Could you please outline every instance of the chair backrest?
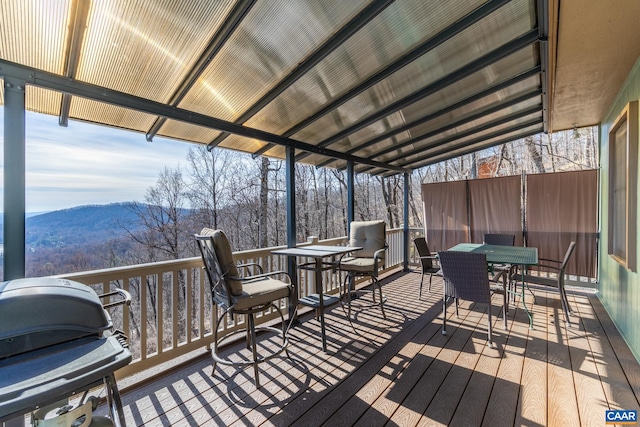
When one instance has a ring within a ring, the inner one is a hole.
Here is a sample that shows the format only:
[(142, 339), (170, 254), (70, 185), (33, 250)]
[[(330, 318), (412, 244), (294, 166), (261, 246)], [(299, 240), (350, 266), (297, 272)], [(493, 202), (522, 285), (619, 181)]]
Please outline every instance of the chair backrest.
[[(376, 251), (377, 251), (386, 247), (386, 225), (384, 221), (353, 221), (350, 225), (350, 234), (349, 245), (351, 246), (364, 247), (361, 251), (356, 252), (355, 256), (359, 258), (373, 258)], [(384, 252), (380, 258), (384, 259)]]
[(444, 289), (444, 296), (459, 298), (466, 300), (487, 303), (491, 303), (490, 290), (486, 258), (485, 254), (480, 253), (449, 251), (438, 252), (440, 265), (443, 277)]
[(234, 260), (229, 242), (225, 234), (220, 230), (215, 230), (208, 228), (204, 228), (200, 233), (195, 236), (209, 280), (213, 297), (218, 300), (222, 300), (231, 306), (231, 296), (237, 296), (242, 294), (242, 283), (236, 279), (238, 276), (238, 271)]
[(561, 275), (563, 275), (566, 267), (574, 250), (576, 245), (576, 241), (572, 241), (569, 246), (566, 253), (560, 268), (561, 268), (560, 276)]
[[(430, 256), (431, 254), (427, 243), (425, 237), (418, 237), (414, 239), (414, 243), (419, 256), (422, 257)], [(431, 258), (421, 258), (420, 260), (423, 271), (430, 269), (434, 266)]]
[(515, 235), (507, 234), (484, 234), (484, 243), (486, 244), (493, 245), (514, 246), (515, 242)]

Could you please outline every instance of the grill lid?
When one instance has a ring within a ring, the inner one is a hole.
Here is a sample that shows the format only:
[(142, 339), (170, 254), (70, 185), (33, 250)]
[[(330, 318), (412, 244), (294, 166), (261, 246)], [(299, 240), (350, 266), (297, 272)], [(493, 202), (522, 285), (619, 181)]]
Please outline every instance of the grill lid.
[(100, 336), (104, 331), (112, 328), (112, 322), (96, 293), (89, 286), (69, 280), (49, 278), (30, 278), (0, 282), (0, 358), (6, 357), (90, 335)]

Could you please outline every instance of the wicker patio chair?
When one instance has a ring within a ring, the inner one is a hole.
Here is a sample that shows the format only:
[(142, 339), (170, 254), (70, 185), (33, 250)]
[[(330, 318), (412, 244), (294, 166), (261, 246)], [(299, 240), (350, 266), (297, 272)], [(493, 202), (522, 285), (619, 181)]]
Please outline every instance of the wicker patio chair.
[(515, 242), (515, 235), (509, 234), (494, 234), (488, 233), (490, 234), (484, 234), (484, 243), (486, 244), (493, 245), (514, 246)]
[[(513, 246), (515, 245), (515, 235), (509, 234), (502, 234), (488, 233), (484, 235), (484, 243), (490, 245)], [(517, 271), (517, 266), (513, 265), (499, 264), (489, 264), (489, 273), (494, 274), (502, 274), (502, 272), (507, 275), (505, 279), (512, 277)], [(513, 283), (510, 279), (508, 286), (512, 287)], [(515, 294), (513, 294), (515, 300)]]
[[(506, 282), (502, 274), (491, 280), (487, 274), (487, 266), (486, 255), (481, 253), (446, 251), (438, 252), (443, 279), (444, 288), (443, 299), (443, 321), (442, 334), (446, 336), (446, 315), (447, 303), (449, 299), (454, 299), (457, 316), (458, 312), (458, 299), (488, 304), (488, 341), (490, 347), (494, 347), (492, 335), (491, 297), (492, 292), (502, 293), (503, 297), (502, 315), (504, 320), (504, 328), (507, 328), (506, 310), (507, 304), (507, 298), (505, 290)], [(503, 279), (501, 284), (499, 278)]]

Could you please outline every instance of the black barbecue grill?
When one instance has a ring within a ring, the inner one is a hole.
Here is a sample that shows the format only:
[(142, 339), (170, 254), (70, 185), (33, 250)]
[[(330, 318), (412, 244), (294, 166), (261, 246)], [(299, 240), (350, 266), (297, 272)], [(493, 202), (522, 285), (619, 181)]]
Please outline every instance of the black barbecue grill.
[[(112, 421), (116, 425), (124, 425), (124, 417), (119, 394), (113, 372), (131, 362), (131, 354), (127, 347), (126, 337), (113, 329), (112, 320), (104, 307), (130, 303), (130, 295), (119, 289), (100, 297), (89, 287), (71, 280), (45, 278), (0, 281), (0, 422), (12, 419), (55, 403), (82, 392), (104, 384)], [(103, 305), (100, 298), (118, 296), (118, 301)], [(73, 407), (57, 411), (62, 415)]]

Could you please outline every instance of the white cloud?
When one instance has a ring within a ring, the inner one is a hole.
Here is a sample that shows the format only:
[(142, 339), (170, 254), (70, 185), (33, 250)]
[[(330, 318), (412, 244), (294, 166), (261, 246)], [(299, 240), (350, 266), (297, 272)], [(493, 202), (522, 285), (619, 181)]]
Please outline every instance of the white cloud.
[[(147, 188), (155, 183), (160, 172), (165, 166), (173, 168), (186, 163), (186, 153), (192, 144), (155, 137), (153, 142), (147, 142), (143, 134), (70, 120), (68, 128), (59, 127), (56, 117), (27, 112), (26, 120), (26, 165), (27, 169), (26, 184), (26, 211), (33, 212), (53, 210), (88, 204), (100, 204), (127, 201), (141, 201)], [(3, 143), (3, 121), (0, 107), (0, 143)], [(4, 168), (4, 151), (0, 150), (0, 166)], [(0, 173), (0, 183), (3, 189), (4, 169)]]

